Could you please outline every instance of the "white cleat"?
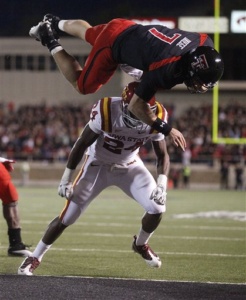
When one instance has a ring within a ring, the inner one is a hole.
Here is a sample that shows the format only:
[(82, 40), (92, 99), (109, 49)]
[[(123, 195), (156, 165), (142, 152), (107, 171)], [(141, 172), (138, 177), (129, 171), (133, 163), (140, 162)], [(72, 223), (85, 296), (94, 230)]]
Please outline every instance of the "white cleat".
[(134, 240), (132, 246), (133, 251), (141, 255), (142, 257), (145, 261), (150, 267), (159, 268), (161, 267), (162, 263), (160, 259), (156, 253), (152, 250), (148, 244), (142, 245), (143, 246), (138, 246), (136, 245), (136, 241), (137, 237), (135, 236), (134, 235)]
[(31, 27), (30, 31), (29, 32), (30, 37), (34, 38), (39, 41), (40, 41), (40, 38), (39, 33), (40, 27), (43, 23), (44, 22), (39, 22), (38, 25)]
[(38, 267), (40, 263), (38, 259), (35, 257), (30, 257), (32, 256), (28, 257), (23, 261), (21, 265), (18, 269), (18, 275), (22, 275), (31, 276), (33, 275), (33, 271)]

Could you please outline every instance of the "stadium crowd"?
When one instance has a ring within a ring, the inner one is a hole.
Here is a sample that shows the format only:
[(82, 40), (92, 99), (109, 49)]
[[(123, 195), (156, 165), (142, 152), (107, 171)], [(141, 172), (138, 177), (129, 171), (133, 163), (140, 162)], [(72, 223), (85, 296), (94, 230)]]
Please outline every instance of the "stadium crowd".
[[(169, 119), (173, 126), (182, 132), (187, 142), (187, 150), (184, 152), (174, 146), (168, 141), (167, 142), (169, 154), (172, 162), (182, 162), (185, 166), (188, 162), (184, 161), (188, 159), (194, 163), (205, 163), (213, 166), (214, 159), (226, 161), (234, 164), (246, 159), (246, 146), (241, 145), (215, 144), (212, 141), (212, 105), (204, 105), (199, 107), (190, 107), (177, 118), (175, 118), (175, 108), (171, 107), (167, 108), (169, 113)], [(233, 103), (224, 107), (219, 107), (219, 115), (218, 136), (222, 138), (246, 138), (246, 107), (243, 106), (237, 103)]]
[[(44, 104), (40, 105), (22, 105), (16, 108), (13, 103), (4, 104), (0, 102), (0, 153), (6, 157), (18, 160), (41, 161), (66, 161), (70, 150), (84, 126), (88, 122), (91, 108), (91, 104), (75, 105), (68, 104), (64, 105), (56, 106)], [(186, 159), (191, 162), (202, 163), (213, 165), (214, 159), (222, 160), (231, 163), (237, 163), (242, 159), (246, 160), (246, 145), (231, 145), (219, 144), (217, 145), (212, 142), (212, 105), (206, 105), (198, 107), (190, 107), (177, 118), (175, 118), (175, 107), (171, 106), (166, 106), (169, 114), (169, 122), (184, 134), (188, 146), (185, 152), (174, 146), (167, 138), (167, 145), (171, 161), (182, 163)], [(233, 103), (219, 109), (219, 137), (242, 138), (246, 138), (246, 108), (239, 104)], [(150, 144), (147, 143), (140, 151), (143, 160), (148, 161), (152, 160), (154, 156)]]

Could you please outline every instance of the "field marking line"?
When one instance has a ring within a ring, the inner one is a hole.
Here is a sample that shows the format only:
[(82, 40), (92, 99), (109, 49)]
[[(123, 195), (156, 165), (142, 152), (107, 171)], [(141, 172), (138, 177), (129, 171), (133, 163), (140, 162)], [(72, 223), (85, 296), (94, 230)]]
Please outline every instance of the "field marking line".
[[(246, 240), (244, 237), (240, 238), (222, 237), (211, 237), (191, 236), (178, 236), (174, 235), (170, 236), (166, 235), (160, 235), (156, 234), (154, 237), (156, 238), (154, 239), (163, 239), (190, 240), (198, 240), (213, 241), (234, 242), (245, 242)], [(70, 237), (71, 236), (81, 236), (79, 237), (85, 236), (102, 237), (115, 238), (115, 234), (107, 233), (88, 233), (84, 232), (82, 233), (78, 232), (78, 233), (73, 232), (69, 232)], [(131, 236), (128, 234), (121, 234), (117, 233), (117, 237), (120, 238), (128, 238)], [(33, 235), (33, 232), (23, 230), (22, 232), (26, 235)], [(35, 234), (41, 235), (45, 232), (37, 231), (39, 232), (35, 232)], [(5, 231), (0, 229), (0, 234)]]
[(216, 282), (209, 282), (211, 281), (206, 282), (179, 280), (175, 280), (155, 279), (148, 279), (130, 278), (110, 277), (101, 277), (83, 276), (79, 276), (67, 275), (61, 276), (43, 275), (36, 275), (39, 277), (43, 277), (62, 278), (69, 278), (88, 279), (97, 279), (108, 280), (112, 280), (135, 281), (140, 281), (151, 282), (178, 283), (192, 283), (199, 284), (218, 285), (228, 285), (245, 286), (246, 284), (245, 282), (239, 283)]
[[(214, 225), (208, 226), (202, 226), (182, 225), (178, 226), (174, 225), (169, 225), (167, 221), (166, 223), (161, 223), (160, 226), (165, 225), (167, 226), (167, 229), (171, 229), (175, 228), (180, 229), (188, 229), (209, 230), (213, 231), (218, 230), (224, 231), (222, 230), (229, 231), (245, 231), (245, 226), (233, 226), (235, 227), (227, 226), (218, 226)], [(79, 221), (75, 223), (74, 222), (73, 226), (91, 226), (91, 225), (99, 227), (105, 226), (106, 227), (131, 227), (134, 225), (127, 223), (120, 223), (96, 222), (98, 223), (90, 222), (81, 222)], [(50, 220), (39, 221), (35, 220), (22, 220), (22, 224), (44, 224), (44, 225), (50, 222)], [(5, 220), (0, 220), (0, 224), (5, 224)], [(136, 219), (137, 222), (140, 219)]]
[[(111, 252), (118, 253), (133, 253), (133, 251), (131, 250), (118, 250), (102, 249), (96, 248), (98, 249), (90, 248), (65, 248), (53, 247), (48, 250), (55, 251), (61, 251), (68, 252), (66, 251), (77, 252), (102, 252), (113, 253)], [(211, 253), (203, 253), (175, 252), (166, 252), (156, 251), (157, 254), (166, 255), (177, 255), (196, 256), (205, 256), (224, 257), (246, 258), (246, 255), (229, 254)], [(6, 247), (2, 246), (0, 246), (0, 249), (6, 249)]]

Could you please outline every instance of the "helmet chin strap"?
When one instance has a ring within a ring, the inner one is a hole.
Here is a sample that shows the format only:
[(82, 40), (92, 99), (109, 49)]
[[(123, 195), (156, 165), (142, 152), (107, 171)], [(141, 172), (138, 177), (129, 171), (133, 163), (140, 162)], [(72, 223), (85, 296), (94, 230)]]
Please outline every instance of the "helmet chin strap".
[(190, 93), (193, 94), (199, 93), (200, 94), (206, 93), (208, 90), (208, 88), (204, 85), (199, 86), (194, 84), (195, 85), (190, 85), (188, 86), (187, 84), (187, 88)]
[(212, 84), (207, 84), (207, 85), (202, 82), (196, 75), (194, 75), (190, 78), (189, 78), (186, 80), (184, 82), (187, 87), (188, 91), (192, 94), (199, 93), (203, 93), (207, 92), (208, 89), (213, 87)]

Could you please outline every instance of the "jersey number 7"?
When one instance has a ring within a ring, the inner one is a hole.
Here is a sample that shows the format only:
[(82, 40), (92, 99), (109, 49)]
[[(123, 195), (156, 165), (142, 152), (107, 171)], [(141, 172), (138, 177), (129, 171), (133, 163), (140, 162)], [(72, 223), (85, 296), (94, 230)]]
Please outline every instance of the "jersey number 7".
[(155, 28), (152, 28), (148, 31), (157, 38), (161, 40), (166, 43), (171, 44), (177, 39), (181, 36), (181, 34), (175, 33), (172, 37), (168, 37), (168, 36), (160, 32)]

